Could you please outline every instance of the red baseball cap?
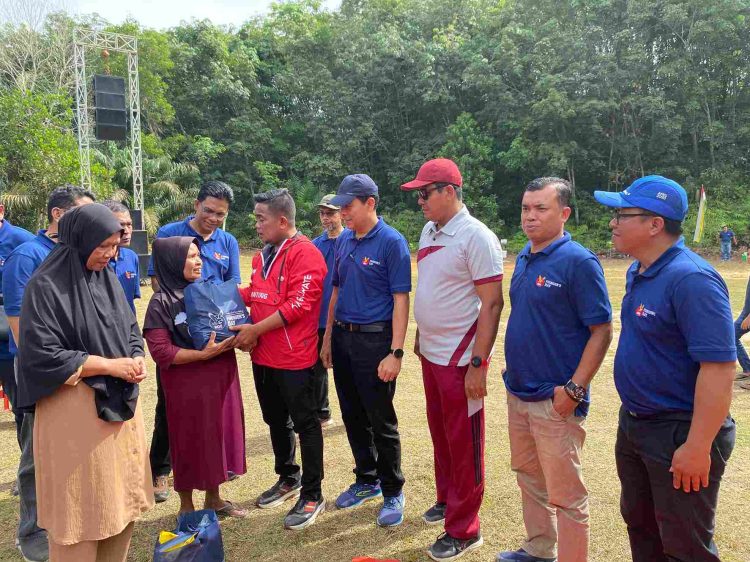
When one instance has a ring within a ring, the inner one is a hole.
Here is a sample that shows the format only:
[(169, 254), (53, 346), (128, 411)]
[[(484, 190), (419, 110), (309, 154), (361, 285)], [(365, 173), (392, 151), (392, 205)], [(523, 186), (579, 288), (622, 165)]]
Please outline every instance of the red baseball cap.
[(462, 187), (462, 177), (457, 165), (452, 160), (444, 158), (436, 158), (428, 161), (421, 166), (416, 177), (413, 181), (401, 185), (401, 190), (415, 190), (436, 182), (449, 183), (455, 186)]

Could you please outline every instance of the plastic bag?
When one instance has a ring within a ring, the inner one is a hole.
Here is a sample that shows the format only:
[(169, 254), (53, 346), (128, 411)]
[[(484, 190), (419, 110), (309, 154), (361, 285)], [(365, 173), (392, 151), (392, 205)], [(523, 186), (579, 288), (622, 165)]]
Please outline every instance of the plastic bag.
[(214, 510), (202, 510), (193, 512), (181, 514), (178, 518), (177, 528), (174, 532), (162, 531), (155, 544), (153, 562), (224, 562), (225, 558), (219, 522)]
[(206, 345), (212, 332), (216, 332), (216, 343), (235, 335), (229, 328), (233, 326), (249, 323), (249, 315), (240, 294), (235, 281), (230, 280), (220, 284), (215, 284), (210, 281), (199, 281), (189, 284), (185, 289), (184, 294), (188, 328), (196, 350), (202, 350)]

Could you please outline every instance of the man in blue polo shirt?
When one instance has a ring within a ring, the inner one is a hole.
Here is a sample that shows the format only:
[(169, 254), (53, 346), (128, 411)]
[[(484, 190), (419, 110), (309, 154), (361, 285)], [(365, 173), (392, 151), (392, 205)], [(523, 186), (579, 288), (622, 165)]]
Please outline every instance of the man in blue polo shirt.
[(502, 552), (496, 557), (498, 561), (535, 562), (539, 561), (584, 562), (588, 561), (589, 522), (588, 495), (581, 471), (581, 453), (585, 438), (584, 420), (589, 408), (589, 386), (603, 360), (612, 339), (611, 309), (602, 268), (595, 254), (572, 240), (563, 227), (570, 215), (571, 186), (565, 179), (543, 176), (529, 183), (523, 196), (521, 216), (522, 226), (529, 242), (517, 258), (510, 286), (511, 311), (505, 337), (506, 369), (504, 375), (507, 394), (511, 463), (521, 490), (527, 539), (519, 550)]
[(737, 244), (735, 233), (726, 225), (722, 225), (722, 230), (717, 234), (720, 241), (721, 257), (722, 262), (731, 260), (731, 254), (732, 244)]
[[(79, 187), (67, 185), (53, 190), (48, 199), (47, 210), (49, 224), (47, 230), (40, 230), (34, 238), (18, 246), (6, 260), (2, 280), (2, 289), (6, 310), (11, 331), (10, 352), (15, 356), (18, 346), (24, 345), (19, 339), (19, 327), (22, 301), (25, 288), (33, 274), (56, 245), (59, 221), (67, 210), (76, 206), (92, 203), (96, 199), (92, 193)], [(18, 483), (20, 506), (20, 518), (17, 536), (17, 546), (26, 561), (46, 561), (48, 557), (48, 544), (46, 532), (37, 526), (36, 493), (33, 447), (34, 407), (23, 410), (21, 434), (21, 454), (18, 471)]]
[[(194, 204), (194, 214), (181, 221), (170, 223), (159, 228), (156, 238), (162, 238), (174, 236), (185, 236), (194, 237), (201, 241), (201, 258), (203, 263), (202, 278), (220, 283), (233, 279), (240, 285), (240, 269), (239, 246), (235, 237), (220, 228), (227, 216), (234, 198), (232, 188), (224, 182), (213, 180), (202, 184)], [(157, 291), (158, 285), (154, 272), (152, 259), (149, 264), (148, 273), (151, 278), (152, 287)]]
[(34, 238), (32, 234), (22, 228), (12, 225), (5, 217), (5, 206), (0, 201), (0, 381), (4, 392), (11, 404), (15, 418), (18, 442), (20, 446), (20, 433), (23, 414), (15, 408), (17, 390), (13, 364), (13, 356), (10, 352), (9, 347), (10, 332), (3, 303), (2, 280), (5, 262), (10, 254), (17, 246)]
[(120, 223), (123, 231), (117, 253), (110, 261), (110, 267), (115, 273), (124, 291), (127, 300), (134, 314), (135, 310), (134, 298), (140, 299), (140, 282), (139, 259), (137, 254), (128, 248), (131, 242), (133, 230), (133, 222), (128, 208), (122, 203), (112, 200), (108, 200), (101, 203), (109, 208)]
[[(334, 251), (335, 242), (343, 230), (340, 208), (330, 203), (335, 194), (329, 194), (324, 196), (318, 204), (320, 221), (323, 227), (323, 233), (312, 241), (326, 259), (327, 272), (324, 282), (318, 333), (318, 355), (321, 351), (328, 314), (328, 307), (333, 290), (332, 277), (335, 266)], [(330, 410), (328, 394), (328, 371), (320, 358), (313, 369), (315, 374), (317, 386), (318, 416), (322, 427), (330, 427), (333, 423)]]
[(715, 269), (684, 245), (681, 226), (688, 209), (686, 191), (677, 183), (661, 176), (647, 176), (637, 180), (621, 193), (594, 192), (598, 202), (616, 209), (610, 225), (614, 248), (637, 259), (628, 270), (621, 314), (622, 327), (614, 367), (615, 382), (622, 402), (616, 446), (617, 471), (621, 482), (621, 512), (627, 526), (633, 562), (719, 562), (719, 556), (713, 538), (720, 480), (735, 443), (735, 423), (729, 414), (736, 359), (733, 322), (727, 287)]
[[(227, 216), (234, 197), (232, 188), (223, 182), (212, 180), (202, 184), (194, 204), (194, 214), (183, 220), (165, 225), (158, 230), (156, 238), (179, 236), (196, 237), (200, 242), (200, 249), (202, 264), (202, 279), (209, 280), (219, 284), (232, 279), (238, 284), (241, 284), (239, 246), (235, 237), (220, 228)], [(160, 378), (160, 372), (157, 366), (156, 374), (157, 388), (157, 401), (150, 453), (155, 499), (157, 503), (166, 501), (169, 496), (168, 476), (171, 471), (171, 465), (165, 401)], [(154, 273), (152, 257), (149, 263), (148, 271), (154, 291), (158, 291), (158, 283)]]
[(400, 372), (409, 313), (409, 293), (411, 289), (411, 262), (408, 244), (403, 236), (377, 216), (378, 186), (365, 173), (345, 176), (330, 204), (341, 206), (341, 214), (348, 228), (338, 237), (335, 248), (335, 265), (332, 280), (333, 288), (321, 355), (325, 367), (333, 366), (334, 378), (343, 419), (355, 462), (356, 481), (336, 499), (338, 509), (350, 509), (381, 495), (385, 498), (377, 519), (378, 525), (385, 527), (396, 526), (402, 522), (405, 499), (402, 491), (404, 480), (401, 470), (401, 449), (397, 417), (393, 404), (397, 376)]

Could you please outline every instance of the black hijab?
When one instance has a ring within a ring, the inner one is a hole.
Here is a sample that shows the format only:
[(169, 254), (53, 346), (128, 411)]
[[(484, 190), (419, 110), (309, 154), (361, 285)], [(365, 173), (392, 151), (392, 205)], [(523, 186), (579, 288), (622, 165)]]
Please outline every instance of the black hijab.
[(179, 347), (189, 349), (194, 349), (194, 345), (189, 333), (184, 301), (184, 288), (191, 283), (184, 278), (184, 269), (191, 243), (200, 248), (199, 242), (195, 237), (176, 237), (160, 238), (155, 240), (152, 247), (152, 253), (154, 269), (159, 285), (159, 290), (151, 297), (144, 322), (144, 330), (153, 329), (166, 329), (170, 331), (173, 343)]
[[(85, 266), (89, 256), (104, 240), (123, 229), (108, 207), (98, 204), (90, 204), (67, 210), (59, 224), (59, 242), (34, 274), (25, 289), (20, 318), (19, 374), (18, 381), (20, 406), (31, 406), (41, 399), (51, 395), (79, 369), (91, 354), (111, 359), (144, 356), (143, 343), (137, 323), (115, 273), (107, 266), (101, 271), (91, 271)], [(96, 375), (82, 380), (94, 389), (98, 417), (106, 421), (125, 421), (133, 418), (138, 396), (138, 385), (107, 375)]]

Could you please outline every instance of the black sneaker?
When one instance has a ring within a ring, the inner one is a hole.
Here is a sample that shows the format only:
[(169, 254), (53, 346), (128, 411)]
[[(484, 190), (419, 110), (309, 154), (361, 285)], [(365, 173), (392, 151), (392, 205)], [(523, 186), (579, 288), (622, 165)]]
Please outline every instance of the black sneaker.
[(425, 512), (422, 517), (423, 521), (428, 525), (434, 525), (441, 524), (445, 521), (446, 504), (444, 503), (437, 502)]
[(300, 497), (294, 507), (289, 511), (284, 520), (284, 528), (291, 530), (301, 530), (314, 523), (318, 515), (325, 511), (325, 500), (322, 498), (317, 501)]
[(273, 508), (281, 504), (288, 499), (296, 497), (300, 494), (301, 486), (300, 481), (289, 482), (281, 479), (268, 490), (264, 492), (257, 498), (256, 503), (257, 507), (263, 509)]
[(433, 545), (428, 549), (427, 553), (431, 559), (440, 562), (456, 560), (468, 552), (482, 546), (483, 540), (481, 534), (473, 538), (464, 540), (458, 539), (451, 536), (447, 533), (442, 533)]

